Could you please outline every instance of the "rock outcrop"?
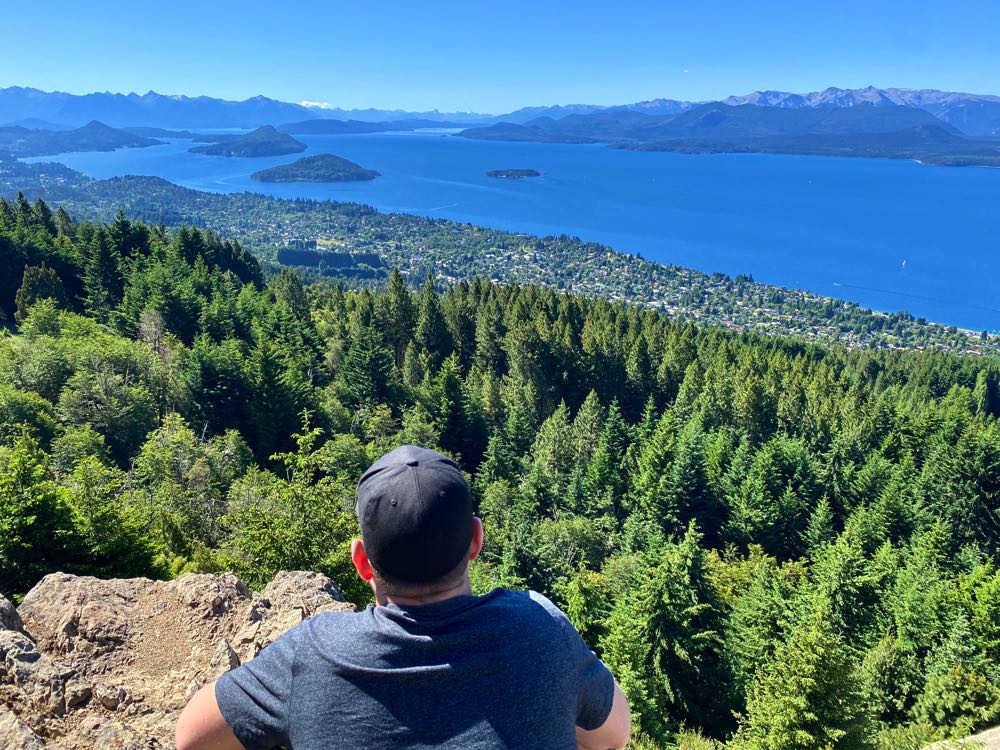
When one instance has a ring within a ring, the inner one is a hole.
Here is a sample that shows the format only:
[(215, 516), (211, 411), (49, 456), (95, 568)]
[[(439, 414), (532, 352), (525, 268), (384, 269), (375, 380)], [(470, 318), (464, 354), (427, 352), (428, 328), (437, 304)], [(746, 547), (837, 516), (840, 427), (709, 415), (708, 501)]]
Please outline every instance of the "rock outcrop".
[(280, 572), (261, 594), (253, 594), (233, 575), (186, 574), (169, 583), (144, 579), (107, 580), (57, 573), (49, 575), (30, 591), (18, 608), (0, 596), (0, 749), (81, 750), (100, 747), (127, 750), (157, 750), (173, 747), (173, 726), (179, 712), (198, 688), (252, 657), (283, 632), (307, 618), (324, 611), (351, 609), (329, 578), (310, 572)]

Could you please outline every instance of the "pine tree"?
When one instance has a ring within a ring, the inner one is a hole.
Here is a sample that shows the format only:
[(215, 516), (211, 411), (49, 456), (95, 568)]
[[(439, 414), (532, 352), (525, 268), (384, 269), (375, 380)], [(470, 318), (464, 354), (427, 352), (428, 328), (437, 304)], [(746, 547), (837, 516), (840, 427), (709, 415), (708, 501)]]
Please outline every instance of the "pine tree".
[(725, 518), (725, 509), (716, 497), (708, 479), (703, 433), (700, 422), (697, 418), (686, 424), (678, 437), (675, 454), (663, 490), (663, 508), (660, 512), (664, 521), (674, 525), (674, 530), (664, 526), (665, 531), (675, 533), (689, 524), (692, 520), (696, 522), (706, 545), (717, 548), (720, 544), (720, 534)]
[(724, 639), (727, 661), (732, 671), (737, 695), (745, 696), (761, 666), (770, 663), (785, 637), (791, 614), (791, 600), (796, 592), (793, 580), (783, 573), (773, 558), (752, 552), (748, 561), (752, 568), (748, 585), (739, 594), (727, 619)]
[(435, 291), (432, 277), (429, 274), (419, 292), (418, 311), (414, 336), (414, 340), (418, 347), (428, 353), (433, 367), (437, 368), (443, 360), (451, 354), (453, 347), (451, 337), (443, 315), (439, 298)]
[(669, 493), (669, 472), (675, 456), (677, 432), (673, 411), (667, 409), (660, 417), (652, 434), (640, 447), (634, 474), (630, 481), (632, 488), (633, 498), (630, 510), (638, 513), (665, 532), (677, 531), (679, 520), (670, 505), (672, 499)]
[(803, 533), (803, 541), (808, 552), (813, 558), (825, 546), (833, 542), (836, 537), (836, 532), (833, 526), (833, 514), (828, 498), (824, 496), (811, 515), (808, 525)]
[(915, 719), (949, 730), (950, 734), (961, 737), (1000, 721), (1000, 687), (996, 683), (996, 665), (986, 659), (972, 637), (972, 632), (968, 618), (964, 612), (959, 612), (953, 619), (948, 637), (928, 658), (926, 685), (914, 708)]
[(401, 372), (403, 384), (410, 389), (416, 389), (424, 380), (427, 375), (427, 364), (424, 357), (421, 356), (413, 342), (411, 340), (406, 346), (405, 353), (403, 359)]
[(311, 319), (309, 302), (302, 284), (301, 280), (296, 272), (286, 268), (273, 279), (268, 287), (277, 305), (286, 307), (298, 320), (308, 323)]
[(260, 459), (267, 460), (274, 454), (292, 449), (292, 438), (300, 424), (300, 412), (306, 406), (299, 390), (281, 366), (277, 353), (271, 344), (262, 340), (251, 353), (247, 365), (247, 377), (251, 391), (251, 400), (248, 405), (249, 417), (253, 432), (252, 446)]
[(110, 312), (121, 299), (123, 291), (122, 279), (118, 259), (114, 253), (111, 241), (106, 230), (101, 229), (94, 233), (84, 250), (83, 270), (84, 306), (88, 314), (101, 321), (106, 320)]
[(459, 375), (457, 357), (453, 355), (445, 360), (435, 380), (434, 390), (438, 397), (433, 410), (442, 432), (442, 446), (447, 452), (461, 456), (463, 465), (470, 471), (474, 471), (482, 460), (487, 438), (485, 423), (475, 401), (469, 398), (466, 388)]
[(354, 406), (369, 406), (379, 403), (390, 404), (394, 402), (398, 388), (398, 375), (394, 365), (391, 352), (385, 347), (381, 334), (372, 327), (365, 326), (358, 329), (352, 339), (338, 373), (338, 380), (346, 397), (346, 402)]
[(567, 501), (567, 486), (574, 469), (574, 457), (572, 435), (566, 404), (562, 403), (541, 425), (530, 451), (531, 460), (527, 470), (522, 490), (535, 505), (540, 516), (550, 515), (556, 508), (565, 508)]
[(721, 650), (722, 618), (707, 576), (705, 555), (697, 532), (691, 526), (681, 542), (665, 545), (638, 576), (635, 588), (615, 602), (608, 624), (608, 633), (601, 643), (604, 658), (629, 698), (635, 723), (646, 735), (664, 745), (681, 726), (698, 726), (719, 737), (730, 727), (730, 705), (726, 685), (728, 680)]
[(498, 375), (504, 373), (506, 366), (506, 360), (502, 342), (505, 331), (502, 314), (496, 302), (491, 300), (482, 303), (477, 311), (476, 320), (476, 346), (473, 358), (475, 368), (481, 371), (494, 373)]
[(617, 404), (613, 402), (609, 408), (597, 445), (583, 473), (581, 493), (582, 497), (581, 510), (587, 515), (593, 517), (608, 515), (615, 519), (619, 525), (625, 520), (624, 502), (628, 491), (626, 465), (628, 441), (628, 430)]
[(126, 217), (123, 211), (119, 209), (108, 231), (109, 237), (113, 250), (119, 258), (128, 258), (134, 255), (141, 243), (137, 229)]
[(62, 281), (56, 272), (43, 264), (39, 266), (25, 266), (22, 278), (22, 283), (15, 296), (15, 320), (19, 323), (23, 322), (31, 306), (44, 299), (51, 299), (56, 307), (63, 308), (67, 303), (66, 295)]
[(404, 367), (404, 356), (409, 348), (410, 340), (414, 333), (416, 322), (416, 311), (411, 292), (407, 288), (398, 267), (394, 267), (389, 276), (386, 293), (379, 298), (380, 303), (376, 315), (386, 343), (392, 351), (397, 367)]
[(868, 718), (845, 643), (829, 624), (821, 611), (817, 611), (795, 629), (765, 668), (758, 682), (751, 688), (746, 715), (733, 744), (740, 750), (866, 750), (871, 747), (868, 740)]

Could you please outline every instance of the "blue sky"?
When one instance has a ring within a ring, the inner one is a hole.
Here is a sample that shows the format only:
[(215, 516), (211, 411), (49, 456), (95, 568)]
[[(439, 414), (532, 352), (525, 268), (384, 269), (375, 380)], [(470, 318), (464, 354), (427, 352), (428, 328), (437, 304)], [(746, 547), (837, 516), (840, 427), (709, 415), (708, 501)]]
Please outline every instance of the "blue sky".
[(322, 101), (337, 106), (503, 112), (522, 106), (561, 103), (615, 104), (660, 97), (701, 100), (765, 89), (808, 91), (832, 85), (925, 87), (1000, 94), (1000, 3), (993, 0), (843, 0), (654, 2), (577, 0), (556, 3), (543, 0), (466, 1), (272, 2), (93, 0), (87, 3), (58, 1), (47, 3), (16, 2), (5, 9), (0, 27), (0, 86), (20, 85), (76, 93), (102, 91), (179, 93), (241, 99), (258, 94), (290, 101)]

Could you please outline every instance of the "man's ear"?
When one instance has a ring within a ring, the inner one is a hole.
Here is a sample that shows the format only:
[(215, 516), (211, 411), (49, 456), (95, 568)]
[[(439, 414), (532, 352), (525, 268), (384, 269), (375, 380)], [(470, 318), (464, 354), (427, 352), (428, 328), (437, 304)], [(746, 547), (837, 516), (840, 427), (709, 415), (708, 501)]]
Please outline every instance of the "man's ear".
[(484, 532), (481, 518), (473, 516), (473, 521), (472, 538), (470, 542), (468, 557), (470, 562), (476, 560), (479, 556), (482, 550), (484, 543)]
[(362, 580), (370, 582), (373, 578), (374, 572), (368, 558), (361, 539), (354, 539), (351, 544), (351, 555), (353, 564), (359, 576)]

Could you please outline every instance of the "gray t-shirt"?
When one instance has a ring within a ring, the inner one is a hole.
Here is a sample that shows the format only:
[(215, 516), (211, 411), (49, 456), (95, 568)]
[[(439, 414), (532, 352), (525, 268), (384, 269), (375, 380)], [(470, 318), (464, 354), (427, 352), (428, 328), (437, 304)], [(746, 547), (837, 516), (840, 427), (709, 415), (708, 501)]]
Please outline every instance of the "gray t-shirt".
[(250, 750), (267, 750), (279, 744), (299, 750), (338, 748), (446, 748), (575, 750), (575, 726), (593, 730), (605, 722), (613, 705), (614, 681), (606, 666), (591, 652), (564, 614), (546, 598), (536, 593), (497, 589), (484, 596), (461, 596), (421, 607), (384, 606), (357, 612), (322, 613), (287, 632), (250, 661), (223, 676), (216, 685), (216, 695), (222, 714), (241, 742)]

